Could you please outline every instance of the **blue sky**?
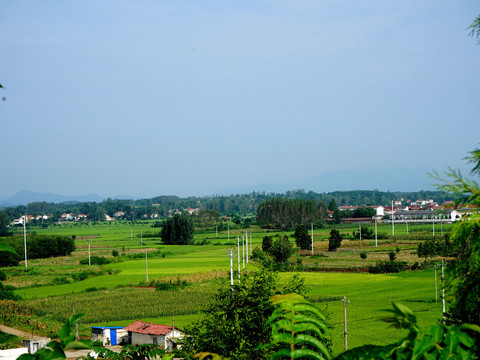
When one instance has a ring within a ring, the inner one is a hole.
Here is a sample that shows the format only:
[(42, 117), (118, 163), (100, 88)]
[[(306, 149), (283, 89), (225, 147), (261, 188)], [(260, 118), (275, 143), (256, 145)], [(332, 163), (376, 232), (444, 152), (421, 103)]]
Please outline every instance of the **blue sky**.
[[(375, 183), (375, 173), (388, 169), (442, 171), (449, 167), (467, 169), (460, 159), (480, 144), (480, 47), (465, 29), (480, 12), (478, 1), (382, 1), (310, 1), (306, 0), (170, 1), (5, 1), (0, 1), (0, 81), (5, 87), (0, 93), (0, 140), (0, 196), (8, 196), (25, 189), (71, 195), (97, 193), (103, 196), (202, 195), (269, 184), (309, 184), (306, 190), (325, 191), (310, 180), (328, 173), (368, 170), (372, 175), (372, 188), (402, 190)], [(351, 189), (358, 188), (352, 175)]]

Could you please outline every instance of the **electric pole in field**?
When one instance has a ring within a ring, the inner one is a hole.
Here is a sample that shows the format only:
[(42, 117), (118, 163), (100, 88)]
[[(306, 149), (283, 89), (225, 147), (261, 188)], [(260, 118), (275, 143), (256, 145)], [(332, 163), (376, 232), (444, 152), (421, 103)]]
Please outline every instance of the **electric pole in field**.
[(393, 206), (394, 202), (392, 199), (392, 213), (391, 217), (392, 223), (392, 236), (394, 236), (394, 204)]
[(347, 344), (347, 320), (346, 305), (351, 302), (349, 300), (347, 301), (345, 296), (344, 295), (342, 302), (343, 300), (344, 308), (344, 339), (345, 351), (346, 351), (348, 347)]
[(25, 261), (25, 266), (27, 269), (27, 252), (26, 235), (26, 224), (27, 218), (25, 213), (23, 221), (24, 233), (24, 243)]
[(244, 236), (242, 233), (242, 257), (243, 265), (243, 269), (245, 269), (245, 245)]
[(377, 217), (375, 217), (375, 247), (379, 246), (378, 245), (377, 240)]
[(233, 291), (233, 259), (235, 256), (234, 250), (231, 247), (228, 251), (227, 255), (229, 256), (230, 260), (230, 280), (232, 289)]
[(145, 249), (145, 253), (146, 265), (146, 281), (148, 284), (148, 262), (147, 249)]
[(248, 232), (245, 232), (245, 237), (246, 253), (246, 262), (248, 265), (249, 259), (249, 245), (248, 236)]
[(88, 242), (88, 251), (89, 263), (89, 267), (91, 264), (91, 253), (90, 249), (91, 239), (89, 239)]
[(313, 232), (313, 221), (311, 224), (311, 243), (312, 257), (314, 254), (314, 247)]
[(361, 241), (362, 240), (361, 235), (361, 225), (359, 222), (359, 240)]
[(239, 240), (239, 236), (237, 236), (237, 250), (238, 266), (238, 275), (239, 285), (240, 283), (240, 253)]

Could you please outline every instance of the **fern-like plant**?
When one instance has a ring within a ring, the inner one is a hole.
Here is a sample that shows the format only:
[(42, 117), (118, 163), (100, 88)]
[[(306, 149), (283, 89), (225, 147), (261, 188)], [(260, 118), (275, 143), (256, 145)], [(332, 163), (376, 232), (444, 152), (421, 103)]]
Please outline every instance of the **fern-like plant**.
[(272, 304), (276, 307), (266, 324), (271, 324), (272, 332), (272, 342), (268, 345), (279, 349), (273, 354), (272, 359), (315, 359), (317, 360), (330, 359), (329, 342), (328, 338), (330, 334), (329, 327), (324, 316), (321, 311), (298, 294), (288, 294), (286, 295), (277, 295), (272, 298)]

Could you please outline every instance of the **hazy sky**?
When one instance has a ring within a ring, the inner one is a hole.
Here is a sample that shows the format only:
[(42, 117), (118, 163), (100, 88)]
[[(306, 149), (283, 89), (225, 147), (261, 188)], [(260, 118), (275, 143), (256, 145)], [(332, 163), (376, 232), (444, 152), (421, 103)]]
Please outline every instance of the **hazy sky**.
[(48, 1), (28, 0), (16, 1), (0, 0), (0, 81), (6, 89), (0, 89), (0, 196), (8, 196), (25, 189), (71, 195), (83, 194), (153, 196), (162, 194), (207, 195), (226, 189), (269, 184), (297, 183), (334, 171), (353, 170), (461, 168), (467, 152), (480, 145), (480, 47), (465, 29), (480, 12), (478, 0), (416, 0), (396, 1), (374, 0), (270, 0), (125, 1), (117, 0)]

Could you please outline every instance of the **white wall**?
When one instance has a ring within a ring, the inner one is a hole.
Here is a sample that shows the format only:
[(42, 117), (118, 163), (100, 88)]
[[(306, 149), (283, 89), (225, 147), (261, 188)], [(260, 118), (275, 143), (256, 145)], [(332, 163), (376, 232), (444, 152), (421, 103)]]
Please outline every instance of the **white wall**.
[(28, 349), (26, 348), (15, 348), (17, 349), (0, 350), (0, 359), (3, 360), (16, 360), (17, 358), (18, 357), (23, 354), (28, 354)]

